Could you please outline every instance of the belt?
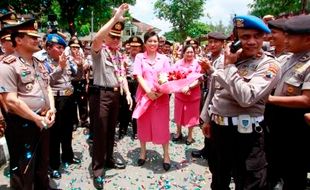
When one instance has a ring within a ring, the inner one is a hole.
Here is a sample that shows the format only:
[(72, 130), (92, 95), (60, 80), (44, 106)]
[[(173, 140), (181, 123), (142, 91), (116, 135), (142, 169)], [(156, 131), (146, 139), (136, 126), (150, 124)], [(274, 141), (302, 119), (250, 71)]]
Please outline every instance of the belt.
[(73, 89), (69, 88), (70, 89), (61, 90), (53, 91), (53, 96), (71, 96), (73, 93)]
[(120, 90), (119, 87), (107, 87), (95, 85), (92, 86), (95, 88), (97, 88), (101, 90), (106, 91), (118, 92)]
[[(211, 120), (213, 121), (218, 125), (227, 126), (232, 125), (237, 126), (239, 122), (239, 118), (237, 117), (229, 117), (221, 116), (216, 114), (212, 114), (211, 116)], [(260, 122), (264, 120), (264, 117), (262, 116), (258, 116), (256, 117), (251, 117), (251, 120), (252, 124), (255, 124)]]

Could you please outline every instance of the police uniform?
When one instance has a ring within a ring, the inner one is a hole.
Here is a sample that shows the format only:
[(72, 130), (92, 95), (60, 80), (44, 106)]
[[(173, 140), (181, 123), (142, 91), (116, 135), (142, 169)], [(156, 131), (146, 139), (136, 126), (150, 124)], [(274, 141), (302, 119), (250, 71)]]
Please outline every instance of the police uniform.
[[(56, 119), (54, 124), (50, 131), (50, 167), (52, 171), (50, 176), (53, 178), (59, 178), (62, 176), (59, 172), (60, 162), (61, 164), (60, 158), (61, 156), (62, 163), (66, 164), (79, 163), (79, 159), (75, 158), (73, 153), (72, 144), (73, 120), (74, 116), (74, 100), (72, 96), (73, 94), (73, 87), (71, 83), (71, 76), (80, 75), (77, 73), (82, 73), (83, 69), (79, 66), (76, 71), (70, 67), (68, 62), (66, 67), (63, 69), (58, 65), (60, 64), (48, 55), (46, 59), (44, 60), (44, 64), (49, 73), (50, 77), (50, 83), (55, 101), (55, 107), (57, 111), (56, 115)], [(66, 45), (65, 40), (57, 34), (48, 34), (46, 42), (48, 46), (52, 46), (56, 44), (62, 45), (65, 49)], [(60, 155), (60, 145), (62, 149), (60, 157)], [(43, 55), (38, 57), (44, 57)]]
[[(209, 105), (206, 102), (208, 91), (210, 87), (211, 83), (211, 73), (207, 73), (209, 74), (204, 75), (204, 83), (202, 83), (202, 88), (204, 89), (202, 96), (203, 97), (201, 103), (201, 114), (200, 118), (203, 120), (207, 114)], [(224, 60), (224, 56), (222, 52), (221, 52), (217, 55), (209, 55), (211, 56), (207, 58), (212, 62), (211, 65), (215, 70), (218, 69), (223, 69), (224, 65), (223, 64)], [(192, 151), (192, 156), (197, 158), (202, 157), (206, 159), (207, 159), (208, 151), (208, 147), (209, 141), (207, 137), (205, 137), (204, 141), (204, 145), (203, 149), (196, 151)], [(208, 34), (208, 39), (211, 39), (220, 40), (224, 42), (227, 38), (223, 33), (219, 32), (211, 32), (209, 33)]]
[[(134, 103), (132, 109), (130, 110), (126, 99), (126, 95), (124, 93), (121, 97), (120, 101), (119, 120), (119, 137), (122, 138), (127, 132), (129, 122), (131, 122), (131, 124), (133, 132), (132, 136), (134, 140), (136, 138), (137, 130), (137, 126), (136, 119), (132, 118), (132, 113), (135, 107), (136, 101), (132, 102)], [(132, 57), (130, 54), (127, 56), (125, 68), (126, 70), (126, 77), (128, 82), (128, 86), (132, 96), (133, 101), (136, 98), (134, 97), (138, 86), (138, 82), (135, 77), (134, 79), (133, 72), (133, 66), (135, 57)], [(142, 50), (143, 42), (141, 38), (136, 36), (133, 36), (128, 39), (129, 46), (134, 47), (141, 47), (141, 51)]]
[[(76, 104), (74, 113), (75, 115), (73, 119), (74, 119), (74, 124), (77, 125), (79, 124), (78, 115), (77, 115), (79, 112), (79, 118), (81, 122), (81, 126), (83, 126), (87, 123), (88, 115), (89, 115), (87, 106), (88, 102), (86, 90), (86, 85), (87, 83), (84, 72), (78, 72), (78, 74), (74, 75), (71, 80), (72, 84), (74, 88), (73, 98), (75, 103)], [(76, 47), (80, 49), (81, 48), (79, 40), (75, 39), (71, 39), (73, 40), (70, 40), (68, 45), (71, 47)], [(70, 67), (76, 67), (77, 70), (77, 65), (72, 55), (69, 55), (69, 59)], [(80, 66), (82, 68), (85, 63), (85, 61), (83, 55), (82, 58), (82, 62)], [(79, 109), (77, 113), (77, 108)]]
[[(210, 105), (210, 114), (204, 116), (204, 122), (210, 122), (211, 128), (211, 132), (209, 155), (208, 160), (212, 177), (211, 189), (228, 189), (232, 176), (234, 179), (236, 189), (262, 189), (266, 188), (266, 168), (267, 164), (264, 149), (264, 131), (261, 125), (265, 105), (265, 101), (271, 91), (276, 84), (280, 76), (280, 68), (278, 62), (273, 58), (260, 51), (256, 56), (240, 59), (236, 63), (227, 65), (222, 69), (216, 70), (212, 75), (214, 81), (219, 84), (211, 88), (206, 102)], [(234, 18), (235, 27), (240, 28), (249, 29), (270, 33), (269, 29), (259, 18), (252, 16), (238, 16)]]
[[(7, 29), (7, 27), (12, 26), (17, 24), (17, 18), (15, 13), (13, 12), (8, 12), (8, 13), (1, 15), (0, 16), (0, 42), (2, 46), (3, 46), (4, 43), (11, 43), (10, 33)], [(5, 131), (6, 125), (3, 114), (6, 110), (5, 104), (3, 102), (1, 94), (0, 96), (0, 138), (3, 136)], [(4, 51), (2, 55), (0, 55), (0, 61), (1, 61), (7, 56), (12, 53), (11, 50), (7, 49), (3, 49), (5, 48), (3, 47), (2, 48)]]
[[(272, 105), (274, 104), (267, 103), (265, 108), (264, 117), (264, 122), (267, 128), (265, 133), (266, 155), (268, 163), (268, 184), (270, 188), (278, 187), (283, 186), (283, 182), (281, 178), (281, 174), (282, 166), (280, 166), (277, 157), (279, 149), (276, 145), (279, 141), (278, 134), (281, 134), (282, 128), (277, 126), (277, 122), (278, 118), (275, 118), (273, 115), (279, 113), (277, 106)], [(274, 51), (273, 54), (279, 62), (281, 67), (284, 67), (286, 62), (292, 57), (292, 53), (286, 51), (285, 49), (281, 50), (277, 50), (277, 47), (274, 47)], [(285, 23), (287, 19), (282, 18), (280, 19), (272, 20), (267, 23), (269, 28), (277, 31), (285, 32), (284, 29)], [(271, 93), (271, 95), (274, 95), (274, 89)]]
[[(15, 113), (10, 108), (6, 116), (7, 128), (5, 134), (6, 139), (10, 156), (10, 184), (12, 189), (49, 189), (49, 180), (47, 175), (49, 151), (49, 130), (41, 129), (32, 121), (24, 118), (20, 115)], [(2, 93), (16, 93), (19, 100), (23, 102), (35, 113), (39, 115), (45, 115), (46, 111), (51, 109), (50, 100), (48, 95), (49, 77), (47, 72), (44, 67), (43, 63), (33, 57), (31, 63), (26, 62), (21, 55), (16, 52), (13, 54), (5, 57), (0, 64), (0, 71), (1, 89)], [(39, 37), (37, 30), (37, 25), (33, 19), (9, 28), (10, 31), (14, 33), (22, 33), (30, 36)]]
[[(103, 174), (104, 167), (114, 167), (113, 154), (115, 130), (119, 109), (120, 93), (122, 89), (121, 85), (125, 83), (126, 78), (125, 77), (124, 59), (119, 51), (112, 52), (104, 43), (102, 47), (97, 53), (92, 50), (94, 84), (90, 91), (90, 106), (91, 112), (95, 114), (90, 118), (93, 123), (94, 131), (92, 165), (94, 175), (96, 179), (100, 178)], [(113, 37), (120, 37), (125, 23), (117, 22), (108, 33)]]
[[(277, 169), (277, 173), (283, 180), (283, 189), (293, 189), (299, 190), (306, 188), (307, 173), (310, 168), (308, 151), (310, 144), (309, 137), (310, 133), (310, 129), (305, 120), (304, 119), (304, 114), (310, 111), (309, 106), (296, 106), (294, 98), (300, 99), (301, 95), (306, 96), (308, 95), (303, 92), (309, 92), (310, 88), (310, 53), (307, 45), (301, 43), (298, 49), (287, 62), (282, 65), (282, 77), (274, 92), (274, 98), (283, 98), (287, 97), (285, 104), (274, 103), (271, 98), (270, 104), (273, 104), (272, 122), (269, 128), (272, 133), (273, 140), (272, 142), (273, 160), (272, 165)], [(289, 19), (285, 23), (285, 32), (288, 33), (288, 42), (292, 36), (306, 37), (310, 36), (310, 16), (297, 16)]]

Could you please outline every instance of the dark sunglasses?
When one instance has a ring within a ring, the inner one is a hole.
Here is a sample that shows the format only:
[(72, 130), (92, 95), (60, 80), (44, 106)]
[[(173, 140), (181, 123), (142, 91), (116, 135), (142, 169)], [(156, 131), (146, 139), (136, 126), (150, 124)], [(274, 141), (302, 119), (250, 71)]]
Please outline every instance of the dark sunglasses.
[(122, 38), (118, 36), (109, 35), (110, 38), (114, 40), (116, 39), (119, 40)]

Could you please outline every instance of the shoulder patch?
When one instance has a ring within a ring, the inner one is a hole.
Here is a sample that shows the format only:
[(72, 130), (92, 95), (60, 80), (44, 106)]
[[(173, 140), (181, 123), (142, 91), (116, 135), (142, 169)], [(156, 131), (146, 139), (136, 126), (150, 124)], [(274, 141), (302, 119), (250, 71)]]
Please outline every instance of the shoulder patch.
[(3, 63), (8, 64), (10, 64), (16, 61), (16, 56), (12, 55), (9, 55), (7, 56), (2, 59)]
[(305, 62), (309, 60), (310, 60), (310, 56), (308, 52), (307, 54), (303, 56), (298, 60), (301, 62)]
[(270, 79), (271, 78), (272, 78), (279, 72), (280, 68), (278, 64), (272, 62), (272, 63), (269, 64), (269, 68), (268, 69), (266, 72), (265, 77)]

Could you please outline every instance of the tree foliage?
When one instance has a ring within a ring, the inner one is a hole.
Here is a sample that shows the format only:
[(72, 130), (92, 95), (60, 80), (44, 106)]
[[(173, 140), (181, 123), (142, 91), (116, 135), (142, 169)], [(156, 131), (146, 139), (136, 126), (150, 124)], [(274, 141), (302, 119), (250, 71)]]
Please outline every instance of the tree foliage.
[(43, 26), (45, 26), (47, 21), (47, 15), (52, 14), (57, 15), (57, 20), (59, 24), (59, 28), (64, 29), (73, 34), (77, 30), (79, 35), (87, 35), (90, 31), (92, 13), (93, 13), (94, 23), (94, 31), (96, 31), (106, 22), (111, 18), (112, 14), (112, 8), (117, 7), (122, 3), (126, 2), (130, 4), (135, 4), (136, 0), (0, 0), (1, 1), (5, 1), (9, 4), (12, 5), (17, 13), (26, 14), (31, 14), (35, 16), (37, 20), (41, 21)]
[[(194, 29), (190, 30), (190, 27), (194, 25), (195, 21), (197, 21), (202, 15), (203, 17), (203, 9), (205, 1), (203, 0), (157, 0), (154, 5), (155, 11), (155, 13), (158, 18), (167, 20), (171, 22), (173, 27), (171, 32), (178, 32), (178, 35), (177, 33), (173, 35), (176, 40), (181, 41), (185, 39), (186, 37), (190, 35), (189, 31), (190, 32), (195, 35), (199, 31), (194, 31)], [(199, 28), (196, 29), (199, 30)]]
[(276, 16), (282, 13), (291, 13), (291, 12), (295, 13), (300, 12), (304, 9), (307, 9), (306, 5), (307, 0), (272, 0), (274, 1), (266, 0), (254, 0), (254, 2), (248, 6), (251, 8), (251, 14), (261, 17), (271, 14)]

